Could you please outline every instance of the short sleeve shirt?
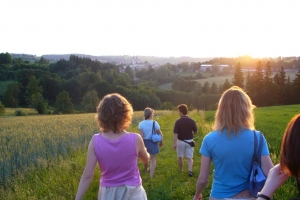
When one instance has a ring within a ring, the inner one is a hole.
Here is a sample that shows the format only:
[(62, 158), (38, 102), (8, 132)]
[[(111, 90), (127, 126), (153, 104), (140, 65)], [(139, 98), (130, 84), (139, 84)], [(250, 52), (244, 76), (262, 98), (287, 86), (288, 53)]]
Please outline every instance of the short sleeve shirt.
[(155, 130), (159, 130), (160, 128), (159, 124), (157, 124), (159, 123), (155, 121), (153, 120), (143, 120), (143, 121), (139, 123), (138, 128), (138, 129), (143, 131), (144, 135), (144, 138), (142, 139), (151, 139), (152, 132), (153, 122), (154, 121), (155, 125)]
[(193, 139), (193, 132), (197, 133), (197, 127), (195, 121), (191, 118), (187, 116), (181, 116), (175, 123), (175, 124), (173, 132), (176, 134), (178, 134), (177, 138), (180, 140), (188, 140)]
[[(236, 136), (232, 134), (228, 137), (225, 129), (221, 134), (218, 130), (207, 134), (204, 138), (200, 149), (200, 153), (205, 156), (210, 158), (214, 164), (213, 181), (212, 185), (211, 196), (215, 198), (227, 198), (235, 195), (249, 188), (249, 177), (251, 166), (252, 159), (254, 151), (254, 134), (253, 130), (244, 129)], [(263, 136), (262, 156), (269, 155), (269, 151), (265, 137)], [(256, 130), (257, 137), (259, 142), (259, 135)]]

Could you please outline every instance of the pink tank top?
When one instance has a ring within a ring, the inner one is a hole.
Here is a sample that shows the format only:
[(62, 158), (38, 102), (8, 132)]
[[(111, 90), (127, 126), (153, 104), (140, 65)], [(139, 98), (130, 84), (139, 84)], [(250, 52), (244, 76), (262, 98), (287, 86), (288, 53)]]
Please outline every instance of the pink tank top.
[(101, 171), (100, 186), (113, 187), (124, 185), (134, 186), (138, 186), (142, 184), (142, 179), (141, 179), (138, 167), (138, 154), (136, 150), (136, 137), (137, 137), (135, 133), (128, 133), (117, 140), (110, 140), (104, 137), (100, 134), (94, 134), (94, 148), (95, 152)]

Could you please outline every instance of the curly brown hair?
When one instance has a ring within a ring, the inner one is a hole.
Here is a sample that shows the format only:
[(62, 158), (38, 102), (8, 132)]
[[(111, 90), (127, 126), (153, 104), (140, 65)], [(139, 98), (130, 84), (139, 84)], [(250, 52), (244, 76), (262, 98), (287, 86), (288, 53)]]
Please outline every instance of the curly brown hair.
[(100, 130), (104, 132), (112, 131), (115, 133), (119, 133), (125, 129), (128, 128), (132, 121), (133, 110), (132, 106), (125, 97), (117, 93), (113, 93), (106, 95), (100, 102), (97, 108), (97, 113), (96, 117)]

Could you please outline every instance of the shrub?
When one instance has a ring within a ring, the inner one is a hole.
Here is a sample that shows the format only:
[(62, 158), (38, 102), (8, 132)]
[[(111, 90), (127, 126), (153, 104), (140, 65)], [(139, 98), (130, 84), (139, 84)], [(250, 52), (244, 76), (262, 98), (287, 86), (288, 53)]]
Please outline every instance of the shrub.
[(47, 103), (44, 101), (39, 101), (36, 106), (36, 109), (39, 114), (45, 114), (47, 111)]
[(26, 116), (27, 114), (28, 113), (21, 111), (23, 110), (16, 110), (15, 112), (15, 116)]
[(0, 115), (3, 115), (5, 112), (5, 107), (0, 100)]
[(52, 115), (53, 113), (53, 111), (52, 110), (48, 110), (47, 113), (48, 115)]

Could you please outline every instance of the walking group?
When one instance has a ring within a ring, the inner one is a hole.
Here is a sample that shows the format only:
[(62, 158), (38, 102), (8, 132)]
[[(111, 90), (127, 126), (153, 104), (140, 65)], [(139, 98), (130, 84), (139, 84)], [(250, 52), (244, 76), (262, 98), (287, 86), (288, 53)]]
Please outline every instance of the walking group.
[[(195, 195), (190, 199), (197, 200), (205, 199), (202, 194), (208, 182), (211, 163), (214, 167), (212, 183), (209, 200), (254, 200), (270, 200), (275, 192), (285, 181), (289, 176), (300, 177), (300, 158), (298, 154), (300, 146), (300, 114), (296, 115), (289, 123), (284, 133), (281, 148), (280, 163), (274, 166), (271, 158), (266, 139), (263, 134), (255, 129), (253, 109), (255, 108), (250, 98), (243, 89), (233, 86), (224, 92), (219, 101), (212, 132), (206, 134), (200, 147), (201, 161), (200, 171), (195, 188)], [(112, 93), (105, 96), (100, 102), (97, 108), (96, 120), (100, 129), (100, 133), (94, 135), (89, 144), (86, 165), (80, 180), (75, 200), (82, 200), (93, 178), (95, 166), (99, 165), (101, 172), (100, 184), (98, 194), (98, 200), (147, 200), (147, 194), (142, 185), (142, 181), (138, 165), (138, 157), (143, 164), (145, 172), (150, 174), (150, 178), (154, 177), (156, 166), (156, 155), (160, 152), (160, 148), (163, 144), (163, 135), (159, 123), (154, 120), (154, 110), (148, 107), (144, 109), (144, 120), (138, 124), (139, 134), (125, 131), (132, 122), (133, 108), (126, 98), (116, 93)], [(184, 156), (187, 158), (187, 176), (193, 176), (194, 135), (198, 131), (195, 120), (188, 116), (188, 108), (184, 103), (177, 106), (179, 117), (174, 124), (173, 136), (173, 147), (177, 154), (179, 170), (183, 171)], [(253, 159), (259, 150), (258, 160), (263, 176), (267, 177), (262, 189), (253, 194), (253, 190), (248, 188)], [(153, 141), (152, 134), (157, 134), (162, 137), (159, 142)], [(300, 189), (300, 180), (296, 179)]]

